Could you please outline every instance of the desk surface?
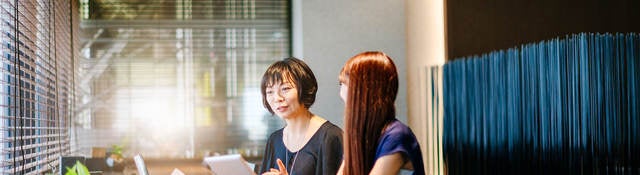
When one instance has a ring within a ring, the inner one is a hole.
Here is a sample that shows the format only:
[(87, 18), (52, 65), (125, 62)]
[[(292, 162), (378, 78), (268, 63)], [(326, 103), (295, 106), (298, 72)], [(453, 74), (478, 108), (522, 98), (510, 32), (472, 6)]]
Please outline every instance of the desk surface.
[[(145, 163), (147, 166), (150, 175), (169, 175), (173, 172), (175, 168), (177, 168), (182, 171), (185, 175), (211, 175), (213, 174), (206, 166), (202, 164), (202, 160), (146, 160), (145, 158)], [(133, 166), (128, 166), (121, 172), (108, 172), (101, 173), (104, 175), (137, 175), (137, 169)]]

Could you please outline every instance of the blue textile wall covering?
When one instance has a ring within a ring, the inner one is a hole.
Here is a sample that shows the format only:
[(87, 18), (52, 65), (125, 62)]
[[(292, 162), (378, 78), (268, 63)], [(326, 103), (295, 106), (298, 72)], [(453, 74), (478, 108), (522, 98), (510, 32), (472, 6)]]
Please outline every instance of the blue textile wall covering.
[(587, 34), (583, 33), (520, 46), (505, 50), (495, 51), (487, 54), (456, 59), (445, 64), (443, 74), (444, 123), (443, 140), (444, 158), (447, 174), (640, 174), (640, 36), (634, 33), (620, 34)]

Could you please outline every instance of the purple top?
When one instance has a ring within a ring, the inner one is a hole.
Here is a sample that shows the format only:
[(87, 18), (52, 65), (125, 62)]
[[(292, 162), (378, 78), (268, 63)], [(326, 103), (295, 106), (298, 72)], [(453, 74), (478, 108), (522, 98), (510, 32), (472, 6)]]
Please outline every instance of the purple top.
[(380, 142), (377, 147), (375, 158), (376, 160), (383, 156), (392, 154), (397, 153), (401, 153), (404, 157), (409, 159), (412, 163), (414, 169), (413, 175), (425, 175), (424, 166), (421, 152), (419, 144), (414, 134), (411, 129), (398, 120), (393, 120), (389, 125), (381, 136)]

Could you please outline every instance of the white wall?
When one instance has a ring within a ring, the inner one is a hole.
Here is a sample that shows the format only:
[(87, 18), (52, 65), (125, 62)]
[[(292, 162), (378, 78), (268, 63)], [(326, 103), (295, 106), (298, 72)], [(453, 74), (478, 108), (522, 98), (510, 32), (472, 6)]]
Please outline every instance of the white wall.
[[(406, 88), (405, 55), (406, 49), (405, 44), (406, 40), (405, 21), (405, 1), (398, 0), (294, 0), (294, 26), (294, 45), (298, 42), (302, 42), (302, 47), (294, 46), (294, 52), (294, 56), (302, 58), (308, 63), (318, 79), (319, 88), (315, 104), (311, 108), (312, 112), (325, 118), (343, 128), (343, 102), (339, 99), (338, 75), (340, 70), (347, 59), (363, 51), (376, 50), (383, 51), (393, 59), (398, 68), (400, 81), (399, 92), (396, 102), (398, 118), (403, 122), (407, 122)], [(302, 7), (296, 11), (295, 7)], [(301, 36), (302, 41), (298, 41)], [(303, 32), (298, 33), (299, 29)]]
[(430, 66), (439, 65), (443, 65), (445, 61), (445, 17), (444, 0), (406, 0), (407, 30), (407, 68), (408, 91), (412, 92), (412, 95), (408, 96), (408, 111), (410, 126), (419, 140), (425, 163), (425, 169), (427, 174), (442, 174), (443, 167), (442, 150), (442, 145), (437, 145), (441, 143), (442, 135), (442, 122), (433, 123), (432, 117), (441, 117), (434, 121), (442, 121), (442, 113), (436, 116), (432, 115), (433, 110), (431, 102), (432, 96), (425, 91), (428, 87), (426, 84), (426, 68)]

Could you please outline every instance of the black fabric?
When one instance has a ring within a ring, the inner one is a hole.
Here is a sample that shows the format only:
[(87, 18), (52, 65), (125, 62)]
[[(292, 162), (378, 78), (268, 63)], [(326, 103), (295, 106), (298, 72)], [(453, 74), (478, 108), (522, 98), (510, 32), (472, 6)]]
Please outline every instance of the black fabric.
[(277, 159), (281, 159), (291, 175), (329, 175), (327, 174), (336, 175), (342, 160), (343, 151), (342, 146), (342, 137), (343, 133), (341, 129), (328, 121), (321, 126), (306, 144), (297, 152), (291, 152), (284, 146), (283, 139), (283, 129), (278, 130), (271, 134), (267, 142), (260, 172), (261, 173), (267, 172), (271, 168), (278, 169)]

